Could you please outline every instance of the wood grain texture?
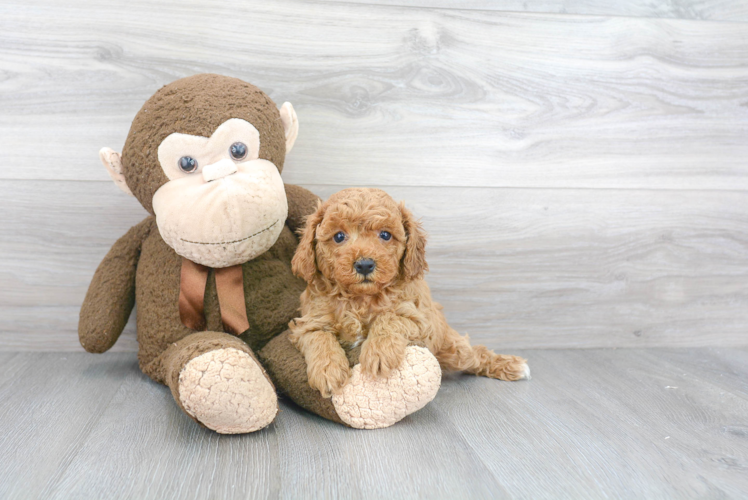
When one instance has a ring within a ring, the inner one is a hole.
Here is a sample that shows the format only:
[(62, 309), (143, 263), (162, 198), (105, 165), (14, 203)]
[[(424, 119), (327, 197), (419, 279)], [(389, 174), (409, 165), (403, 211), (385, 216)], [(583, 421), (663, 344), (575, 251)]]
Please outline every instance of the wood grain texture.
[[(537, 0), (530, 1), (521, 0), (378, 0), (376, 4), (405, 7), (492, 11), (607, 16), (667, 18), (737, 22), (748, 22), (748, 4), (740, 0), (677, 0), (661, 1), (635, 0), (620, 1), (614, 0)], [(373, 4), (373, 0), (323, 0), (327, 2)]]
[(0, 405), (0, 495), (4, 498), (345, 498), (349, 499), (386, 498), (743, 498), (748, 488), (748, 395), (744, 388), (724, 385), (725, 380), (748, 380), (748, 349), (694, 349), (548, 350), (521, 351), (533, 367), (533, 381), (508, 383), (462, 375), (447, 375), (438, 396), (426, 408), (390, 428), (376, 431), (352, 430), (313, 416), (284, 401), (276, 421), (264, 431), (242, 436), (220, 436), (197, 426), (177, 409), (167, 389), (152, 382), (139, 372), (134, 354), (76, 354), (0, 353), (0, 398), (9, 404)]
[[(121, 149), (134, 113), (156, 89), (174, 79), (200, 72), (217, 72), (244, 78), (267, 90), (278, 103), (288, 99), (296, 105), (301, 125), (299, 140), (288, 162), (288, 182), (304, 184), (370, 185), (748, 189), (748, 84), (748, 29), (745, 24), (682, 20), (514, 13), (285, 0), (276, 2), (131, 1), (62, 3), (6, 1), (0, 9), (0, 111), (0, 178), (103, 180), (107, 177), (96, 156), (101, 145)], [(731, 14), (735, 2), (703, 2), (709, 8)]]
[[(421, 218), (430, 237), (426, 252), (431, 269), (427, 278), (435, 298), (444, 305), (447, 318), (458, 331), (469, 333), (474, 341), (498, 349), (544, 347), (611, 347), (741, 345), (747, 344), (748, 278), (748, 193), (720, 191), (547, 190), (455, 188), (391, 188), (387, 188), (396, 200), (403, 200)], [(111, 182), (63, 182), (63, 189), (43, 181), (0, 181), (0, 198), (11, 202), (0, 214), (0, 252), (6, 265), (0, 272), (4, 287), (0, 288), (0, 350), (79, 350), (77, 335), (78, 311), (94, 270), (115, 240), (146, 215), (135, 200), (120, 193)], [(132, 320), (116, 349), (136, 350)], [(310, 185), (306, 186), (324, 198), (338, 190), (339, 186)]]
[(110, 394), (111, 402), (88, 438), (80, 443), (80, 450), (59, 481), (49, 482), (44, 491), (44, 498), (225, 498), (276, 498), (282, 478), (278, 474), (278, 440), (276, 428), (270, 427), (267, 431), (238, 436), (223, 436), (196, 425), (176, 406), (168, 389), (151, 381), (137, 369), (137, 364), (131, 356), (118, 355), (131, 359), (135, 366), (116, 392)]
[[(484, 458), (495, 476), (509, 476), (535, 462), (542, 473), (513, 476), (512, 491), (518, 498), (742, 498), (748, 486), (748, 477), (744, 474), (748, 456), (748, 443), (738, 431), (746, 428), (745, 396), (721, 390), (712, 384), (725, 372), (702, 372), (696, 363), (703, 350), (650, 350), (578, 350), (554, 352), (528, 352), (534, 378), (523, 392), (502, 392), (499, 398), (468, 398), (469, 387), (492, 391), (491, 381), (460, 378), (457, 387), (446, 385), (455, 399), (446, 403), (451, 420), (468, 423), (456, 429), (464, 439), (472, 439), (476, 453)], [(671, 365), (663, 359), (674, 354), (692, 360), (689, 367)], [(497, 420), (495, 399), (501, 399), (501, 418)], [(524, 465), (513, 463), (512, 457), (523, 457)], [(490, 439), (499, 431), (503, 440)], [(738, 375), (745, 378), (744, 364)], [(565, 461), (562, 466), (555, 464), (557, 458)]]
[[(158, 87), (177, 78), (208, 70), (241, 77), (267, 90), (276, 101), (293, 101), (301, 122), (301, 134), (284, 172), (286, 182), (304, 184), (324, 196), (349, 185), (382, 185), (422, 216), (430, 235), (431, 286), (455, 328), (494, 348), (557, 347), (745, 345), (748, 341), (748, 246), (745, 214), (748, 209), (748, 24), (715, 21), (740, 21), (745, 4), (730, 0), (680, 0), (672, 2), (546, 1), (525, 4), (471, 0), (458, 5), (443, 0), (431, 9), (417, 0), (381, 5), (358, 2), (225, 2), (145, 0), (122, 2), (11, 0), (0, 7), (0, 350), (77, 350), (78, 310), (94, 269), (113, 242), (145, 214), (111, 184), (96, 155), (100, 146), (122, 147), (133, 114)], [(114, 350), (133, 351), (136, 345), (132, 320)]]
[(132, 355), (83, 358), (76, 354), (36, 353), (32, 356), (3, 354), (0, 372), (0, 461), (0, 498), (47, 498), (48, 484), (59, 480), (90, 434), (99, 418), (126, 377), (137, 376), (137, 362)]

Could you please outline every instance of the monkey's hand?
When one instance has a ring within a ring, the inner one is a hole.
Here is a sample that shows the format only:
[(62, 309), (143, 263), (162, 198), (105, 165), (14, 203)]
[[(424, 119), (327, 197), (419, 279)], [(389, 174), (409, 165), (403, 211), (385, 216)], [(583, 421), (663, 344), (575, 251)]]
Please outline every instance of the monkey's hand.
[(148, 235), (155, 222), (154, 217), (149, 217), (132, 228), (113, 245), (96, 270), (81, 308), (79, 324), (79, 339), (82, 346), (89, 352), (98, 353), (105, 352), (114, 345), (126, 324), (135, 302), (135, 279), (137, 266), (143, 241)]

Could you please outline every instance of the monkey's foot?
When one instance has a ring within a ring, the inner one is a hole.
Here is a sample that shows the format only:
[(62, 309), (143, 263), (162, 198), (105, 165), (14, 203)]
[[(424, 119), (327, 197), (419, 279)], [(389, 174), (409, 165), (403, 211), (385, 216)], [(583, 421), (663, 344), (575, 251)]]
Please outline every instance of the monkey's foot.
[(398, 369), (392, 371), (389, 377), (375, 378), (362, 373), (360, 363), (353, 367), (350, 381), (343, 388), (341, 393), (332, 397), (332, 402), (339, 417), (349, 426), (361, 429), (372, 429), (388, 427), (420, 409), (433, 400), (440, 386), (441, 380), (441, 371), (438, 361), (426, 348), (411, 346), (406, 349), (406, 357)]
[(178, 386), (179, 401), (186, 412), (205, 426), (222, 434), (248, 433), (264, 428), (272, 422), (276, 415), (278, 406), (275, 389), (267, 379), (258, 363), (247, 353), (235, 348), (224, 348), (210, 351), (194, 358), (187, 362), (179, 373)]

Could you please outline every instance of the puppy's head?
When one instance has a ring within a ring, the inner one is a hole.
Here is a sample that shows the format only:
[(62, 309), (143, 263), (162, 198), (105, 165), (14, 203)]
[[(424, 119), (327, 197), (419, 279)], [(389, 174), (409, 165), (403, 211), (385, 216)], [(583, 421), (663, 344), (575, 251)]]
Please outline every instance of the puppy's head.
[(298, 248), (292, 262), (293, 272), (308, 282), (320, 277), (354, 295), (372, 295), (397, 282), (421, 278), (427, 269), (425, 258), (425, 235), (420, 224), (402, 203), (398, 205), (387, 193), (378, 189), (353, 188), (341, 191), (333, 195), (308, 217)]

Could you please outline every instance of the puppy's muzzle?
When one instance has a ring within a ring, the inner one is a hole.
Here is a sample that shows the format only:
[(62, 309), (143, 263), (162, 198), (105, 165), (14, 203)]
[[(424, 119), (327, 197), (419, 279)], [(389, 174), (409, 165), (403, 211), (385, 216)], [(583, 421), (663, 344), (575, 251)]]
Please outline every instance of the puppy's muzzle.
[(376, 266), (375, 261), (369, 258), (364, 258), (356, 261), (353, 266), (357, 273), (361, 274), (365, 277), (371, 274), (375, 270)]

